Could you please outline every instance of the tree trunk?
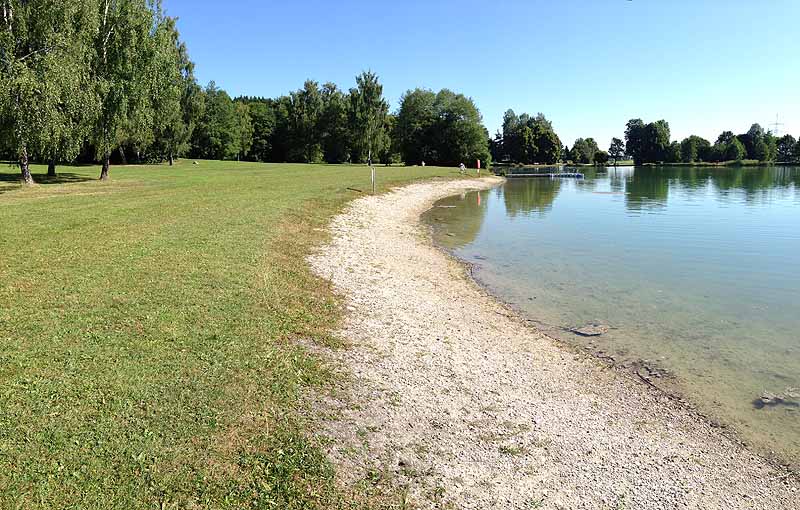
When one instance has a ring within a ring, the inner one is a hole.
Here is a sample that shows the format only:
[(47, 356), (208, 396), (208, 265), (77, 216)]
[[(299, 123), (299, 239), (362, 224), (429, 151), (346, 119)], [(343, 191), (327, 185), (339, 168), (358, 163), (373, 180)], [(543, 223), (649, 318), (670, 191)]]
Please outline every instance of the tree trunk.
[(23, 147), (21, 155), (20, 154), (19, 164), (21, 172), (21, 176), (22, 180), (25, 185), (34, 185), (35, 183), (30, 172), (28, 155), (26, 147)]
[(127, 165), (127, 162), (125, 154), (124, 149), (121, 145), (119, 148), (119, 152), (121, 159), (120, 163), (123, 165)]
[(173, 166), (174, 162), (174, 156), (172, 152), (173, 151), (170, 151), (169, 156), (169, 166)]
[(55, 159), (51, 158), (48, 164), (48, 169), (47, 176), (50, 177), (55, 177), (56, 175), (56, 166)]
[(100, 181), (105, 181), (109, 179), (110, 154), (106, 153), (103, 157), (102, 166), (100, 177)]

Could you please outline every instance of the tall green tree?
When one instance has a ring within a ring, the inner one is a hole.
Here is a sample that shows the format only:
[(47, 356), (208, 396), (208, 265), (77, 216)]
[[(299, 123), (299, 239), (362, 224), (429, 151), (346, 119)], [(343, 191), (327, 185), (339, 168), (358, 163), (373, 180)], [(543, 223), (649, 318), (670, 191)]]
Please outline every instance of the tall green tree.
[(237, 161), (247, 156), (253, 143), (253, 137), (254, 131), (250, 114), (250, 110), (248, 104), (241, 102), (235, 102), (236, 124), (235, 132), (236, 136)]
[(422, 161), (434, 164), (453, 166), (463, 163), (471, 166), (479, 159), (485, 164), (489, 163), (491, 156), (489, 149), (489, 134), (484, 126), (480, 112), (471, 98), (447, 89), (434, 93), (428, 90), (417, 89), (408, 92), (403, 96), (397, 116), (395, 132), (395, 142), (402, 157), (406, 164), (416, 164)]
[(175, 158), (184, 154), (190, 149), (190, 141), (194, 130), (201, 117), (203, 109), (203, 96), (194, 76), (194, 63), (190, 60), (186, 46), (180, 39), (174, 18), (166, 18), (159, 24), (154, 36), (154, 54), (152, 76), (155, 140), (153, 149), (159, 160), (167, 160), (171, 167)]
[(636, 165), (665, 161), (670, 155), (670, 132), (669, 125), (665, 120), (661, 120), (646, 124), (640, 119), (632, 119), (627, 123), (625, 135), (627, 153), (632, 156)]
[(2, 15), (0, 30), (0, 126), (17, 159), (23, 182), (33, 184), (29, 163), (31, 157), (36, 156), (53, 161), (57, 158), (70, 159), (76, 155), (87, 130), (86, 119), (94, 115), (96, 108), (95, 96), (91, 93), (89, 69), (91, 51), (90, 38), (95, 28), (95, 13), (90, 3), (82, 2), (0, 0)]
[(785, 163), (792, 162), (794, 148), (797, 142), (792, 135), (787, 134), (779, 139), (776, 144), (777, 156), (777, 160)]
[(394, 135), (403, 161), (408, 165), (419, 164), (423, 161), (432, 162), (437, 159), (434, 151), (433, 142), (431, 138), (431, 130), (436, 122), (436, 94), (430, 90), (417, 88), (406, 92), (401, 98), (399, 110), (397, 116)]
[(322, 145), (319, 131), (323, 108), (323, 98), (317, 82), (312, 80), (307, 80), (304, 84), (303, 88), (291, 93), (288, 108), (290, 136), (290, 144), (288, 156), (290, 161), (310, 163), (322, 161)]
[(555, 132), (551, 122), (540, 112), (534, 118), (526, 113), (517, 116), (513, 110), (508, 110), (504, 116), (502, 132), (502, 144), (503, 150), (502, 159), (509, 159), (516, 162), (527, 164), (536, 163), (553, 164), (562, 158), (562, 148), (561, 141)]
[(275, 127), (275, 112), (270, 101), (262, 99), (247, 101), (253, 129), (252, 142), (251, 148), (249, 153), (252, 160), (261, 162), (268, 161), (273, 161), (273, 138)]
[(235, 103), (225, 91), (218, 88), (213, 81), (208, 84), (204, 92), (204, 107), (203, 115), (194, 132), (192, 140), (192, 155), (199, 158), (223, 160), (228, 159), (235, 159), (240, 152), (241, 142), (239, 133), (240, 123)]
[(704, 160), (703, 158), (707, 156), (710, 146), (709, 142), (701, 137), (695, 135), (691, 135), (682, 141), (680, 145), (681, 161), (688, 163)]
[(613, 159), (614, 166), (618, 166), (617, 165), (618, 160), (624, 157), (625, 151), (625, 147), (624, 143), (621, 139), (614, 137), (611, 142), (608, 153), (610, 158)]
[(627, 122), (625, 133), (626, 147), (626, 151), (633, 159), (635, 165), (642, 165), (645, 161), (645, 123), (640, 119), (632, 119)]
[(734, 137), (726, 146), (724, 153), (725, 155), (725, 159), (729, 161), (742, 161), (746, 156), (746, 150), (742, 142), (738, 138)]
[(349, 157), (349, 149), (348, 112), (349, 101), (346, 94), (333, 83), (325, 83), (322, 88), (322, 110), (318, 130), (321, 140), (323, 159), (329, 163), (341, 163), (347, 161)]
[(487, 142), (489, 135), (483, 124), (481, 115), (473, 100), (462, 94), (456, 93), (447, 89), (442, 89), (436, 96), (434, 107), (436, 121), (431, 136), (434, 141), (437, 159), (432, 162), (448, 166), (455, 166), (462, 163), (472, 166), (479, 159), (487, 164), (490, 159)]
[(798, 139), (798, 140), (794, 147), (792, 154), (792, 160), (796, 163), (800, 163), (800, 139)]
[(575, 163), (588, 164), (594, 163), (595, 155), (599, 152), (599, 148), (596, 142), (593, 138), (588, 138), (586, 139), (580, 138), (575, 141), (571, 150), (571, 154), (572, 158)]
[(96, 33), (95, 43), (97, 60), (94, 65), (94, 80), (101, 107), (92, 135), (92, 140), (102, 164), (100, 179), (105, 180), (109, 178), (110, 154), (124, 142), (142, 145), (152, 142), (154, 113), (152, 99), (153, 90), (150, 73), (153, 69), (154, 43), (152, 36), (164, 20), (159, 3), (155, 3), (152, 9), (146, 0), (98, 0), (99, 28)]
[(350, 111), (351, 157), (354, 162), (371, 162), (372, 158), (381, 152), (387, 139), (385, 129), (389, 106), (383, 95), (383, 87), (380, 83), (378, 75), (371, 71), (365, 71), (356, 77), (356, 87), (350, 90)]

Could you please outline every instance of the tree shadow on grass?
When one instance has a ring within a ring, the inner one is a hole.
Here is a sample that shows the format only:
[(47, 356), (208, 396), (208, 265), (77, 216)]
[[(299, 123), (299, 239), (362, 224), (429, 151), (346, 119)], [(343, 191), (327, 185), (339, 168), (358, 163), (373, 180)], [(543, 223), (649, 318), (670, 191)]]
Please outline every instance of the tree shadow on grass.
[[(36, 184), (41, 185), (65, 184), (76, 183), (91, 181), (96, 179), (85, 175), (67, 172), (61, 172), (54, 176), (49, 176), (46, 174), (32, 174), (34, 180)], [(19, 172), (12, 173), (0, 172), (0, 194), (10, 191), (18, 189), (22, 183), (21, 176)]]

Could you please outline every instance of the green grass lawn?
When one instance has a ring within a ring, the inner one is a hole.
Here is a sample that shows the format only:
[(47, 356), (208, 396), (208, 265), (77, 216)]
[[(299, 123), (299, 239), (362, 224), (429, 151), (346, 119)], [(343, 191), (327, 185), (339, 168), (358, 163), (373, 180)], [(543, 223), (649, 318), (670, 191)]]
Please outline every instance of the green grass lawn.
[[(364, 488), (356, 493), (335, 486), (332, 472), (304, 418), (308, 413), (298, 397), (304, 389), (326, 383), (332, 375), (315, 359), (292, 341), (299, 338), (328, 343), (340, 310), (326, 283), (310, 274), (303, 257), (327, 236), (323, 227), (348, 199), (361, 195), (345, 188), (369, 189), (369, 170), (361, 166), (281, 165), (202, 161), (198, 166), (185, 161), (175, 166), (113, 167), (109, 183), (96, 182), (98, 167), (59, 167), (60, 179), (27, 189), (19, 187), (16, 167), (0, 166), (0, 508), (301, 508), (370, 506), (382, 500)], [(433, 176), (458, 177), (456, 169), (378, 167), (379, 188)], [(34, 167), (34, 178), (44, 182), (45, 167)]]

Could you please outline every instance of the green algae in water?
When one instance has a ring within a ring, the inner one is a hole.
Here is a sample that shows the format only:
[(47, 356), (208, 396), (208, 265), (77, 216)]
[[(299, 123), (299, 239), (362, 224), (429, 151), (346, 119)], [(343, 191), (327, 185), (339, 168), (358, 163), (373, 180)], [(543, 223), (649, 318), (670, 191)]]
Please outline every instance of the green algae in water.
[[(776, 405), (757, 405), (765, 393), (780, 395), (800, 386), (800, 168), (709, 168), (665, 167), (657, 168), (609, 168), (601, 172), (588, 171), (586, 180), (512, 179), (500, 188), (448, 198), (428, 213), (424, 218), (432, 225), (436, 241), (462, 259), (475, 264), (475, 276), (481, 283), (533, 320), (551, 326), (558, 337), (621, 360), (644, 360), (658, 371), (675, 376), (668, 383), (709, 414), (735, 428), (744, 439), (766, 452), (774, 451), (784, 461), (800, 468), (800, 408), (791, 397)], [(606, 324), (613, 328), (602, 336), (584, 339), (561, 330), (589, 323)]]

